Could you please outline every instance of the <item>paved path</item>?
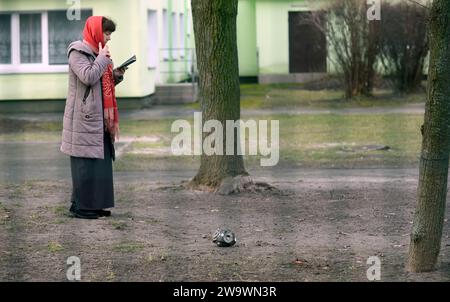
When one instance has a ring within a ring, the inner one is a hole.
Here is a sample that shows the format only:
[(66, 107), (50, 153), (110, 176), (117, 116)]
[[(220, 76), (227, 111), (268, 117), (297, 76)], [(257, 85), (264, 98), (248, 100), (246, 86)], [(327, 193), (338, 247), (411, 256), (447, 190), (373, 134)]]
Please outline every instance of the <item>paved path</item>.
[[(14, 183), (29, 180), (59, 180), (70, 179), (70, 163), (68, 157), (59, 151), (59, 143), (50, 142), (37, 143), (9, 142), (0, 144), (1, 151), (0, 156), (0, 183)], [(276, 166), (268, 168), (260, 168), (248, 171), (259, 179), (271, 182), (322, 182), (381, 182), (398, 180), (404, 182), (416, 182), (418, 170), (413, 168), (405, 169), (309, 169), (281, 168)], [(182, 167), (178, 170), (165, 171), (156, 170), (133, 172), (113, 172), (117, 181), (136, 181), (148, 179), (154, 182), (170, 183), (188, 179), (194, 176), (196, 171), (191, 169), (184, 169)]]
[[(424, 103), (407, 104), (401, 107), (382, 107), (360, 108), (334, 109), (289, 108), (263, 109), (244, 109), (240, 112), (242, 116), (254, 116), (279, 114), (298, 115), (329, 114), (345, 115), (360, 114), (424, 114)], [(128, 120), (149, 120), (167, 118), (181, 118), (192, 117), (197, 110), (191, 109), (176, 105), (168, 106), (157, 105), (148, 109), (134, 110), (128, 110), (120, 112), (120, 118)], [(32, 121), (62, 121), (62, 113), (14, 113), (12, 114), (0, 114), (0, 118), (8, 118)]]

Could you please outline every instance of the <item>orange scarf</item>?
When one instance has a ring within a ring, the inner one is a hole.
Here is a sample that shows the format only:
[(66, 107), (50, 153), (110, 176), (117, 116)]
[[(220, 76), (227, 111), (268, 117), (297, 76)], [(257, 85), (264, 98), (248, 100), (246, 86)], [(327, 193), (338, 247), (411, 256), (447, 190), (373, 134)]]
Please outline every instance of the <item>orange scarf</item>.
[[(112, 64), (109, 64), (102, 77), (102, 91), (103, 99), (104, 121), (105, 127), (110, 134), (113, 144), (116, 138), (119, 139), (119, 117), (116, 97), (115, 96), (115, 85)], [(100, 42), (103, 48), (105, 44), (103, 36), (102, 22), (103, 16), (91, 16), (86, 21), (83, 33), (83, 39), (97, 55), (99, 52), (98, 46)]]

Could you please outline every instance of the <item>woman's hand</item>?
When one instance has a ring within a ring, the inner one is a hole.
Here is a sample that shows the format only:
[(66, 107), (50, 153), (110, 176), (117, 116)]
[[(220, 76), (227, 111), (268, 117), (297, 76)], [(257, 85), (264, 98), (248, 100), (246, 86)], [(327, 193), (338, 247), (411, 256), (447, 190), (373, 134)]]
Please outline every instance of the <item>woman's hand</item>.
[(119, 76), (123, 76), (125, 72), (128, 68), (126, 67), (122, 67), (124, 68), (116, 69), (117, 73)]
[(102, 45), (100, 41), (99, 46), (99, 55), (104, 55), (108, 57), (112, 56), (111, 55), (109, 51), (109, 49), (108, 45), (105, 45), (102, 49)]

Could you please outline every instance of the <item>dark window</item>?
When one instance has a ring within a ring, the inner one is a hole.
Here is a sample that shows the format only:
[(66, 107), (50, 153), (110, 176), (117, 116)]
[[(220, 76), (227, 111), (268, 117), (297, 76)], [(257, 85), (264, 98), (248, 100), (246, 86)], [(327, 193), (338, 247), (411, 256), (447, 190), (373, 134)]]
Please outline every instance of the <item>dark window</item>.
[(11, 15), (9, 14), (0, 14), (0, 64), (10, 64), (11, 62)]
[(20, 63), (42, 63), (42, 46), (41, 23), (41, 13), (35, 13), (31, 14), (20, 14)]
[(80, 20), (69, 20), (66, 15), (66, 11), (48, 11), (48, 32), (49, 64), (67, 64), (67, 47), (71, 42), (82, 39), (82, 33), (86, 19), (92, 15), (92, 10), (81, 10), (81, 16)]
[[(289, 12), (289, 73), (296, 73), (321, 72), (326, 72), (327, 46), (325, 34), (311, 21), (311, 12)], [(315, 16), (314, 18), (320, 22), (322, 26), (325, 25), (325, 13), (314, 12)]]

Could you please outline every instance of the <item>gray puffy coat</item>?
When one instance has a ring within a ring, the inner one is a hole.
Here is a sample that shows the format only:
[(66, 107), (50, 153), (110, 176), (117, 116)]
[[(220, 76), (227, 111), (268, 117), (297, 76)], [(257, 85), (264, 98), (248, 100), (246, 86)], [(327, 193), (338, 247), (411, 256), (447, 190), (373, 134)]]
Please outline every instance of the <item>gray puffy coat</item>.
[[(96, 58), (90, 47), (81, 41), (75, 41), (70, 44), (67, 52), (69, 60), (69, 82), (68, 93), (65, 106), (63, 121), (62, 141), (60, 150), (67, 155), (78, 157), (95, 158), (104, 159), (103, 141), (104, 135), (103, 107), (101, 78), (108, 65), (112, 63), (111, 59), (103, 55), (98, 55)], [(123, 78), (114, 72), (115, 83), (118, 84)]]

